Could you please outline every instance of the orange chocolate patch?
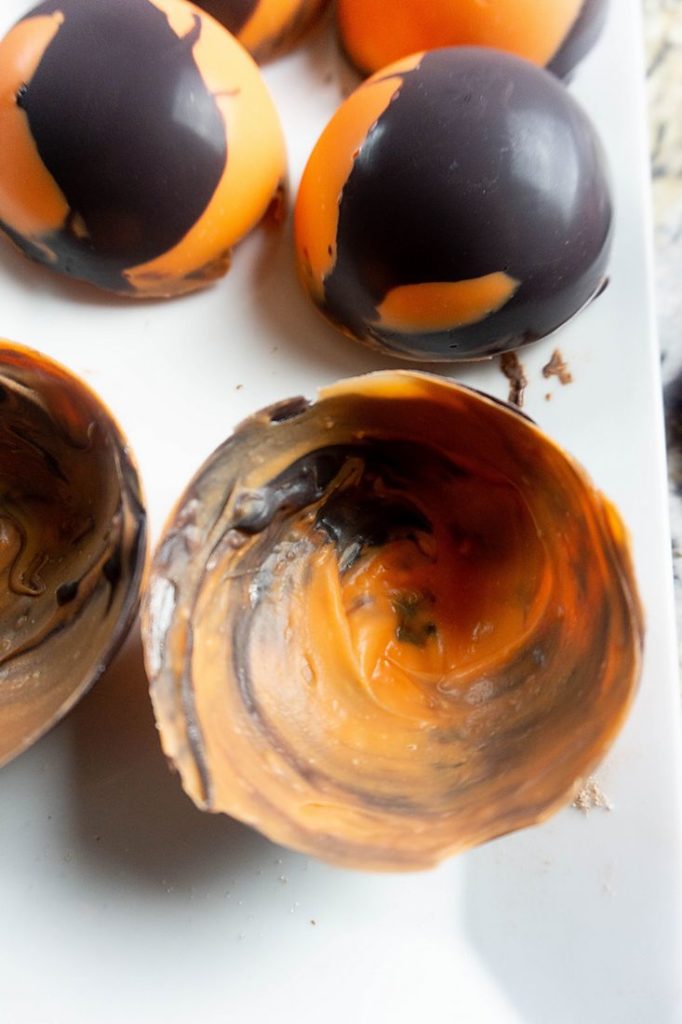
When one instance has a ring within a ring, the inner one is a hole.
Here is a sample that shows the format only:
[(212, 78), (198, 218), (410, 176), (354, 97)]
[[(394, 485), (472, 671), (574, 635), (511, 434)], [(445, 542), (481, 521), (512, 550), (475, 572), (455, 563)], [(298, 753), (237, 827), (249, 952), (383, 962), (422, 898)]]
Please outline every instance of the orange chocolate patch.
[(310, 157), (301, 182), (295, 213), (295, 232), (299, 266), (304, 280), (318, 300), (322, 297), (324, 279), (334, 265), (340, 200), (343, 189), (352, 171), (354, 163), (370, 131), (399, 90), (402, 73), (417, 67), (423, 54), (418, 54), (383, 71), (354, 92), (337, 111), (318, 141)]
[(454, 282), (437, 282), (401, 286), (391, 290), (378, 308), (379, 321), (384, 329), (406, 332), (424, 332), (445, 330), (478, 322), (505, 305), (518, 289), (519, 282), (503, 272), (495, 272), (479, 278)]
[(548, 64), (570, 31), (580, 12), (584, 0), (498, 0), (494, 3), (483, 3), (479, 0), (431, 0), (427, 3), (412, 0), (393, 5), (389, 19), (384, 0), (339, 0), (338, 9), (339, 26), (344, 44), (354, 62), (366, 71), (371, 72), (409, 53), (446, 46), (467, 45), (488, 46), (514, 53), (541, 65)]
[(31, 80), (46, 50), (58, 32), (64, 20), (61, 11), (53, 14), (30, 18), (17, 24), (0, 44), (0, 134), (2, 141), (0, 148), (0, 219), (14, 231), (28, 237), (37, 236), (60, 229), (70, 210), (66, 199), (41, 159), (31, 133), (27, 117), (16, 102), (21, 90)]

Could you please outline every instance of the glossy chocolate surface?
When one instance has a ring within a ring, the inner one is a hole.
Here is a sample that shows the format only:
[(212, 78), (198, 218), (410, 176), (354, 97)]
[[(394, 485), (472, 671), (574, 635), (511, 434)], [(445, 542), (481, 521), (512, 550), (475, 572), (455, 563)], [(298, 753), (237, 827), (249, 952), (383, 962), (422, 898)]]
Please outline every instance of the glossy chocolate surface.
[(80, 382), (39, 354), (0, 342), (0, 702), (0, 764), (15, 756), (55, 723), (96, 680), (124, 638), (137, 610), (146, 546), (146, 519), (136, 472), (124, 440), (106, 410)]
[(238, 36), (239, 32), (252, 16), (259, 5), (259, 0), (201, 0), (200, 7), (223, 24), (229, 31)]
[[(256, 69), (226, 32), (195, 9), (176, 0), (114, 0), (95, 4), (79, 0), (50, 0), (31, 11), (0, 43), (4, 93), (15, 90), (10, 149), (0, 161), (0, 226), (27, 256), (58, 271), (119, 293), (161, 295), (191, 290), (227, 269), (230, 245), (240, 236), (242, 213), (212, 208), (238, 156), (232, 153), (229, 128), (233, 125), (247, 154), (255, 190), (266, 189), (255, 202), (257, 215), (246, 227), (247, 231), (262, 215), (282, 178), (281, 140), (276, 140), (273, 153), (264, 152), (268, 182), (261, 183), (259, 146), (240, 130), (239, 118), (261, 116), (279, 132), (273, 107)], [(18, 160), (25, 165), (19, 182)]]
[[(350, 167), (339, 194), (336, 231), (328, 241), (330, 259), (321, 282), (305, 251), (314, 232), (316, 204), (329, 204), (331, 197), (322, 192), (318, 167), (304, 176), (297, 205), (309, 207), (306, 226), (297, 209), (297, 243), (302, 276), (324, 314), (349, 335), (392, 353), (418, 359), (454, 360), (487, 356), (528, 343), (553, 332), (589, 302), (603, 284), (611, 242), (612, 209), (601, 146), (586, 114), (551, 75), (511, 56), (479, 49), (464, 48), (435, 51), (379, 75), (359, 88), (368, 92), (393, 79), (394, 85), (384, 109), (367, 127), (353, 158), (335, 144), (337, 114), (317, 145)], [(442, 305), (445, 311), (440, 324), (428, 322)], [(459, 282), (460, 291), (446, 291)]]
[(313, 406), (298, 399), (257, 413), (208, 459), (187, 489), (157, 550), (143, 612), (145, 656), (162, 744), (193, 800), (204, 809), (229, 813), (258, 828), (275, 841), (346, 866), (395, 870), (420, 868), (492, 837), (540, 820), (567, 801), (611, 743), (629, 706), (639, 674), (642, 623), (624, 528), (616, 513), (575, 464), (518, 411), (467, 389), (422, 374), (385, 372), (328, 387)]

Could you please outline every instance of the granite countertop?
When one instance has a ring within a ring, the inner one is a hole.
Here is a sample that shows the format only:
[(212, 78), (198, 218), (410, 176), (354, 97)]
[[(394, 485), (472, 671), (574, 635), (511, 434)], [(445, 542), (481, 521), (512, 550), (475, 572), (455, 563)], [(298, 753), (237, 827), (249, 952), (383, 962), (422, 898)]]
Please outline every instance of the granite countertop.
[[(678, 635), (682, 642), (682, 0), (644, 0), (647, 54), (653, 199), (654, 206), (657, 308), (667, 424), (671, 515)], [(682, 643), (679, 643), (680, 663), (682, 668)]]

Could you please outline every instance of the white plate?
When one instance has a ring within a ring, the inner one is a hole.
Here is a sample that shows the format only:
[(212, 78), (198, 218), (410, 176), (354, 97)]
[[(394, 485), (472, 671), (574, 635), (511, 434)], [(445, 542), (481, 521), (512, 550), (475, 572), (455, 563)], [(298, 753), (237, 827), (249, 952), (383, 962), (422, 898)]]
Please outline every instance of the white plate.
[[(160, 756), (135, 638), (99, 685), (55, 731), (2, 772), (0, 791), (0, 1020), (9, 1024), (218, 1024), (226, 1021), (427, 1024), (678, 1024), (682, 1017), (680, 737), (658, 360), (652, 320), (646, 147), (639, 3), (613, 4), (606, 38), (579, 72), (573, 89), (593, 114), (610, 156), (617, 209), (617, 230), (608, 292), (559, 335), (522, 355), (530, 381), (526, 408), (546, 430), (580, 458), (630, 523), (649, 627), (644, 680), (632, 716), (597, 779), (614, 808), (585, 815), (570, 808), (543, 826), (495, 842), (422, 875), (380, 877), (336, 870), (282, 850), (229, 819), (202, 815), (188, 802)], [(204, 294), (167, 304), (124, 304), (49, 276), (0, 246), (0, 333), (39, 348), (81, 373), (115, 410), (140, 460), (155, 534), (189, 476), (236, 422), (259, 406), (339, 378), (390, 364), (328, 330), (298, 291), (287, 233), (280, 240), (256, 238), (241, 247), (229, 278)], [(266, 70), (289, 140), (294, 185), (308, 152), (351, 76), (341, 72), (329, 36), (321, 32), (306, 49)], [(567, 388), (542, 379), (540, 371), (558, 343), (576, 380)], [(457, 375), (503, 397), (507, 386), (495, 363)], [(24, 3), (4, 0), (0, 20), (2, 31), (24, 10)]]

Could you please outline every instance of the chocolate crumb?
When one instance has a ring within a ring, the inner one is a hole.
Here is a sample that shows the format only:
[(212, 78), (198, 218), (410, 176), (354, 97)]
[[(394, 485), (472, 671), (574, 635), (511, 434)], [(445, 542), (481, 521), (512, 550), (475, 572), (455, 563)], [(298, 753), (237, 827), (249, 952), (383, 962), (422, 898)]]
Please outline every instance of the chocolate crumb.
[(551, 393), (546, 393), (545, 395), (545, 399), (546, 401), (550, 401), (552, 397)]
[(515, 352), (507, 352), (502, 354), (500, 361), (500, 367), (503, 373), (510, 383), (508, 402), (515, 405), (519, 408), (523, 408), (525, 391), (528, 382), (524, 368)]
[(568, 368), (568, 366), (564, 360), (559, 349), (555, 349), (550, 360), (542, 369), (543, 378), (549, 379), (553, 376), (557, 376), (562, 386), (569, 384), (573, 381), (572, 375)]
[(599, 786), (595, 779), (588, 778), (582, 788), (576, 796), (571, 806), (582, 811), (586, 814), (592, 809), (599, 808), (609, 811), (612, 809), (612, 805)]

